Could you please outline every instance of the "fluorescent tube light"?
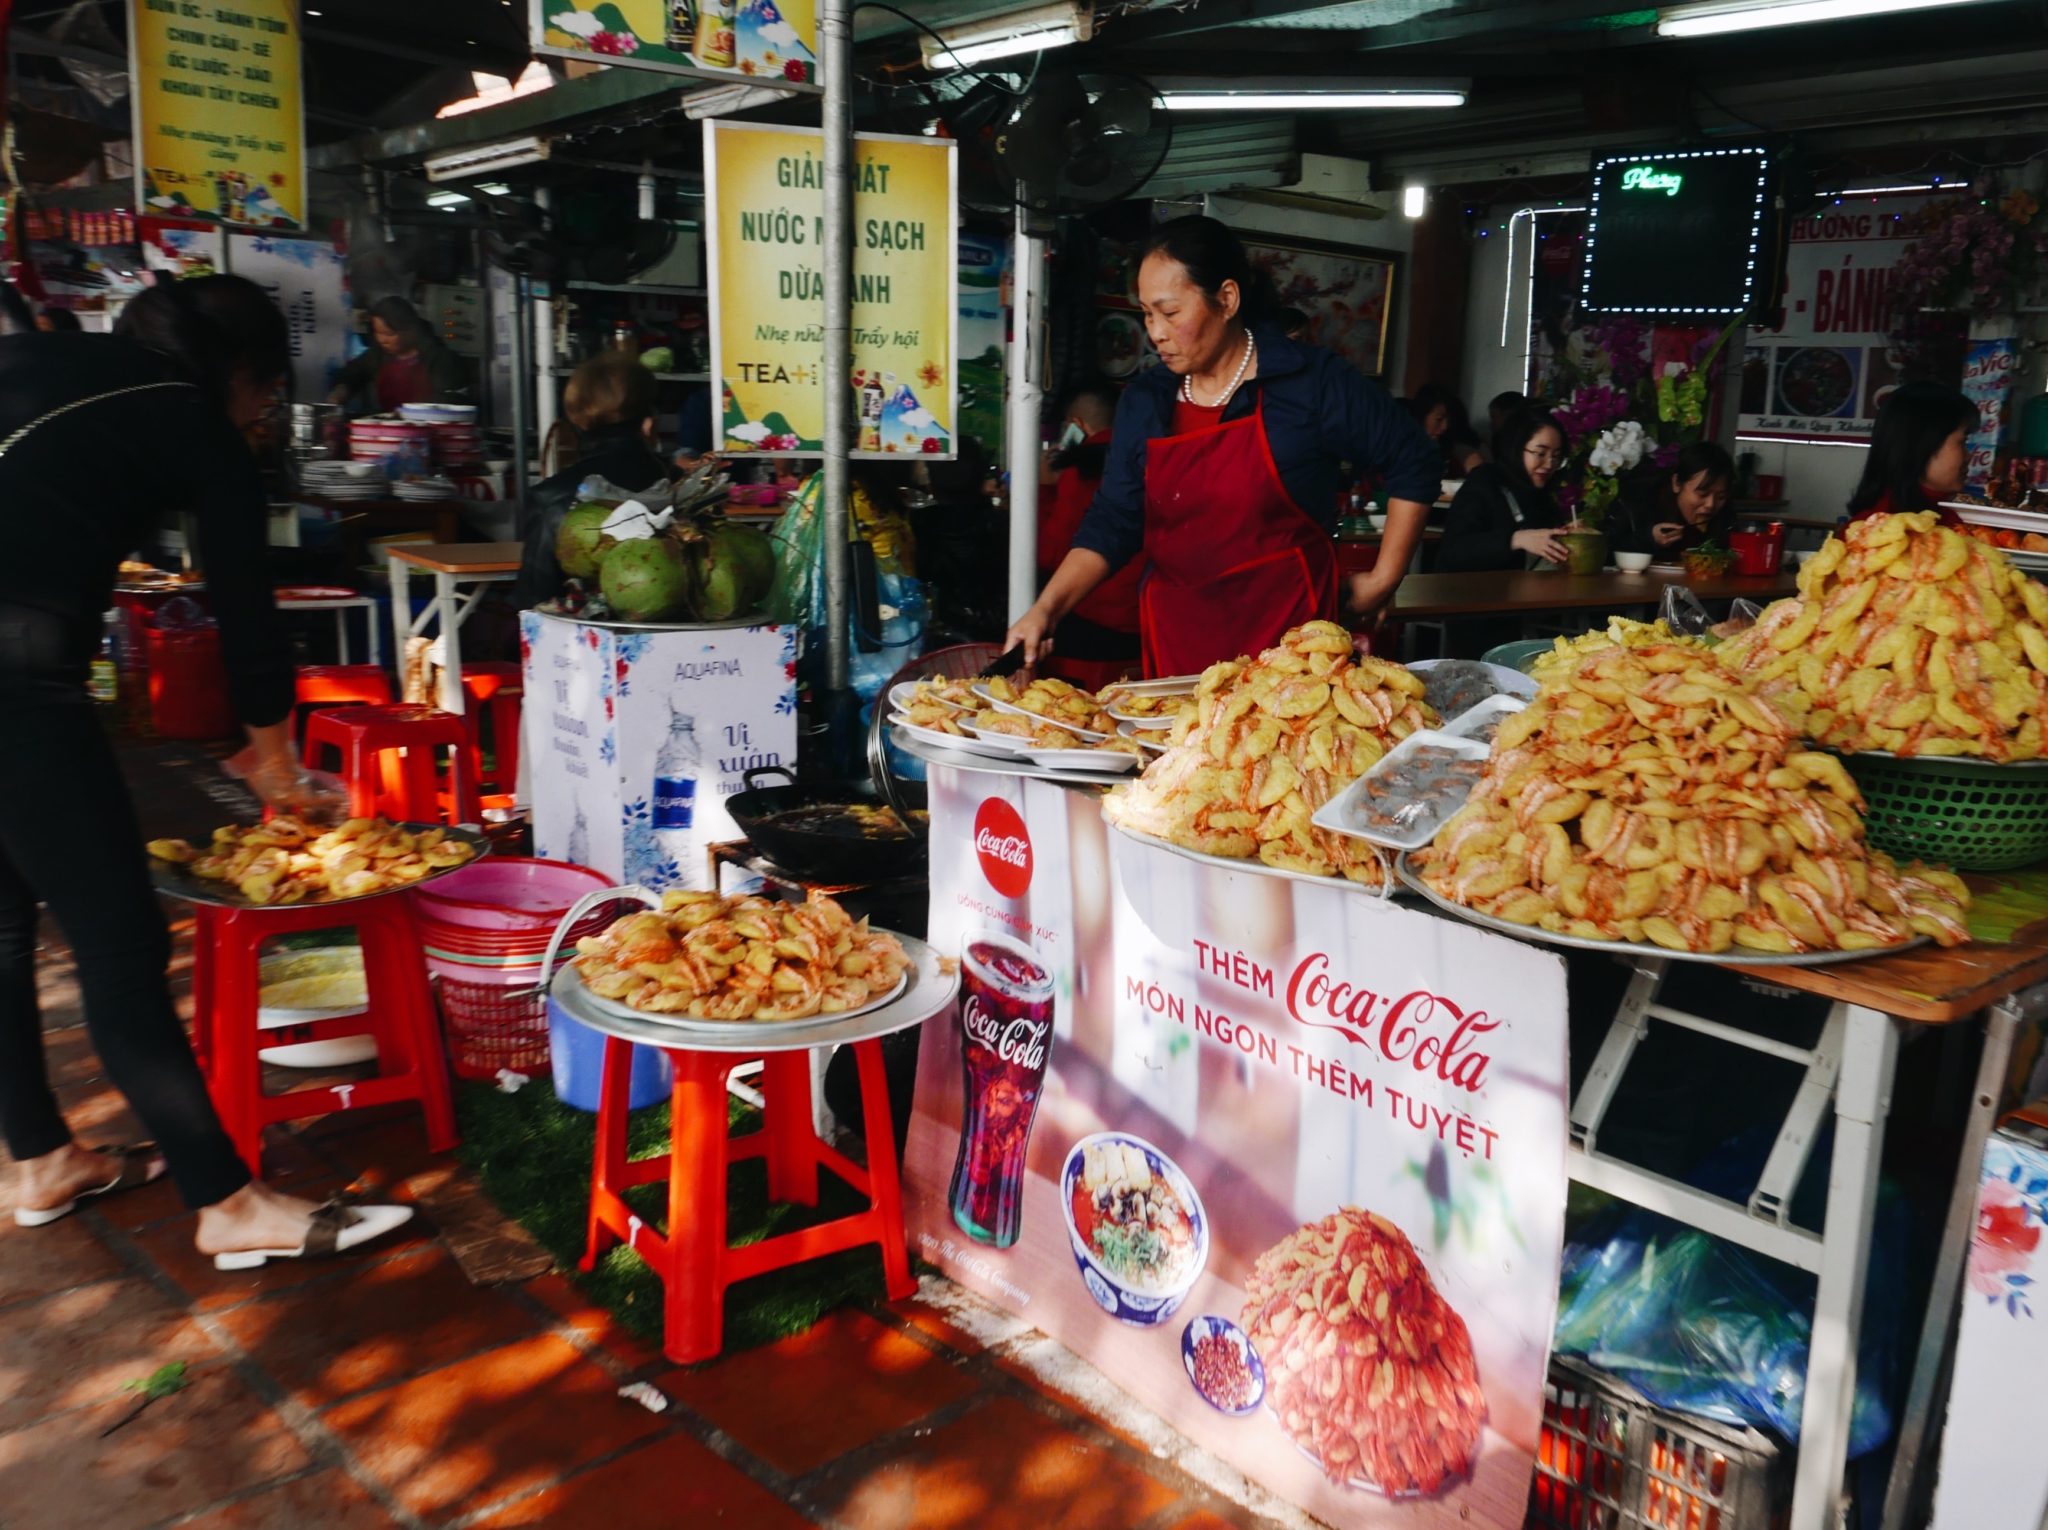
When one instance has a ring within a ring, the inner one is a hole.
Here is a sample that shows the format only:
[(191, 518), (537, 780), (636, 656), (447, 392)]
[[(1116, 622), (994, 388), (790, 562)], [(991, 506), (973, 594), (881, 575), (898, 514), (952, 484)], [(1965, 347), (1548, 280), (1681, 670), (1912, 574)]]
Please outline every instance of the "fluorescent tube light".
[(1000, 14), (937, 29), (937, 37), (926, 36), (920, 43), (925, 66), (934, 69), (964, 68), (992, 60), (1088, 40), (1092, 35), (1092, 12), (1085, 4), (1059, 3)]
[(1829, 194), (1836, 197), (1869, 196), (1939, 190), (1940, 182), (1907, 183), (1906, 184), (1844, 188)]
[(1402, 197), (1402, 209), (1404, 217), (1411, 219), (1421, 219), (1426, 211), (1427, 189), (1419, 183), (1410, 183), (1404, 186)]
[(1161, 89), (1160, 98), (1169, 109), (1184, 111), (1258, 111), (1412, 108), (1452, 108), (1464, 106), (1467, 98), (1462, 90), (1402, 90), (1392, 89), (1305, 91), (1217, 89)]
[(1844, 19), (1857, 19), (1911, 10), (1979, 3), (1979, 0), (1738, 0), (1734, 3), (1716, 3), (1670, 7), (1662, 11), (1656, 28), (1658, 35), (1674, 37), (1703, 36)]
[(424, 171), (431, 182), (465, 179), (542, 162), (548, 159), (551, 151), (550, 141), (535, 135), (496, 143), (470, 146), (429, 156), (424, 160)]

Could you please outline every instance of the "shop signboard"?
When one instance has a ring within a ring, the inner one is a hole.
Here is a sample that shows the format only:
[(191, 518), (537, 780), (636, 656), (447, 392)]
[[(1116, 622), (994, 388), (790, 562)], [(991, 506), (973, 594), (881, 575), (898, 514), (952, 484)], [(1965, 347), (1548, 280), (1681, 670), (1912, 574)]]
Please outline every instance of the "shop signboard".
[(1110, 831), (1093, 791), (931, 765), (932, 844), (960, 848), (932, 857), (930, 940), (962, 963), (962, 1004), (925, 1028), (905, 1161), (909, 1231), (915, 1253), (1085, 1358), (1190, 1438), (1320, 1521), (1336, 1527), (1520, 1527), (1538, 1445), (1566, 1198), (1567, 1085), (1565, 971), (1559, 956), (1336, 883), (1207, 866)]
[(772, 86), (816, 89), (818, 82), (816, 0), (530, 0), (531, 36), (535, 53), (590, 62)]
[(136, 191), (139, 209), (157, 215), (277, 229), (303, 229), (307, 218), (298, 8), (294, 0), (130, 0)]
[(1752, 328), (1744, 356), (1737, 432), (1744, 437), (1867, 443), (1877, 408), (1900, 381), (1890, 334), (1896, 320), (1890, 293), (1891, 271), (1911, 240), (1910, 219), (1928, 200), (1923, 194), (1869, 198), (1830, 207), (1794, 220), (1788, 240), (1782, 326), (1776, 329)]
[(277, 237), (265, 234), (232, 233), (226, 242), (229, 270), (262, 286), (286, 317), (289, 326), (293, 371), (293, 395), (300, 400), (325, 400), (344, 363), (351, 329), (350, 297), (345, 256), (333, 243), (318, 239)]
[(587, 865), (619, 880), (654, 888), (710, 886), (706, 850), (713, 843), (740, 839), (725, 802), (745, 787), (745, 770), (793, 763), (796, 750), (795, 627), (775, 626), (624, 631), (529, 611), (521, 614), (521, 646), (526, 702), (522, 717), (537, 856)]
[[(712, 121), (705, 124), (711, 337), (724, 451), (791, 455), (819, 454), (824, 434), (822, 371), (824, 253), (823, 134), (817, 129)], [(852, 256), (852, 410), (857, 458), (953, 457), (957, 450), (958, 263), (954, 143), (931, 138), (862, 134), (855, 138)]]

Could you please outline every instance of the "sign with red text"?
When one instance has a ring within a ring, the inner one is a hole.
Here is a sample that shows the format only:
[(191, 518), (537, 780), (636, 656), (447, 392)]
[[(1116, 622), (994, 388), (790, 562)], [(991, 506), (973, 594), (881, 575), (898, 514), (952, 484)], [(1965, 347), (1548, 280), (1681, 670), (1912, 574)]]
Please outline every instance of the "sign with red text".
[(1787, 250), (1782, 325), (1776, 329), (1752, 328), (1744, 357), (1737, 433), (1746, 437), (1867, 442), (1877, 408), (1901, 380), (1890, 334), (1896, 323), (1891, 292), (1891, 271), (1913, 237), (1908, 219), (1929, 200), (1925, 194), (1845, 200), (1792, 222)]
[(1567, 1088), (1565, 967), (1556, 955), (1339, 884), (1287, 879), (1195, 862), (1108, 829), (1093, 791), (933, 765), (930, 803), (934, 853), (929, 939), (963, 964), (960, 1011), (926, 1026), (905, 1162), (908, 1227), (919, 1256), (1066, 1344), (1202, 1445), (1325, 1523), (1342, 1527), (1520, 1526), (1526, 1510), (1556, 1298), (1566, 1182)]

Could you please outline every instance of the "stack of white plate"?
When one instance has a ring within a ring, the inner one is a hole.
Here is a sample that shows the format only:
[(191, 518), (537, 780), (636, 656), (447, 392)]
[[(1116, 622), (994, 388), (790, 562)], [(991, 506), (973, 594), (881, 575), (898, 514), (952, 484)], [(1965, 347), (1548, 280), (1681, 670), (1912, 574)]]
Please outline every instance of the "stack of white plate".
[(475, 424), (478, 410), (476, 405), (451, 403), (416, 403), (400, 405), (399, 414), (402, 419), (416, 423), (433, 425), (454, 424)]
[(307, 493), (335, 500), (364, 500), (385, 498), (389, 492), (389, 480), (383, 471), (373, 464), (331, 461), (305, 462), (300, 469), (301, 488)]
[(451, 479), (442, 476), (431, 475), (401, 479), (393, 487), (393, 496), (400, 500), (410, 502), (424, 502), (448, 500), (458, 498), (458, 488)]

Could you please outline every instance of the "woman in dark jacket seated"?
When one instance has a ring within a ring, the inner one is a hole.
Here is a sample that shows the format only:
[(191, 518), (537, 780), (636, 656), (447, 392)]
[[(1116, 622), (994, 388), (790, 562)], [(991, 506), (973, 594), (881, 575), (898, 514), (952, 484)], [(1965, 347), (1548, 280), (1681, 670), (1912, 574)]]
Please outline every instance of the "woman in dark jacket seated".
[(544, 480), (530, 492), (524, 511), (522, 566), (512, 594), (515, 608), (526, 609), (560, 594), (564, 577), (556, 556), (556, 541), (564, 516), (579, 500), (580, 487), (588, 478), (599, 477), (621, 490), (636, 492), (660, 486), (668, 476), (667, 466), (654, 449), (652, 419), (655, 401), (655, 377), (635, 360), (618, 355), (587, 360), (574, 371), (564, 391), (564, 416), (578, 433), (580, 455), (572, 465)]
[(1568, 520), (1547, 488), (1564, 459), (1565, 437), (1547, 413), (1525, 409), (1510, 418), (1494, 441), (1494, 462), (1473, 468), (1449, 507), (1436, 565), (1441, 573), (1523, 569), (1532, 557), (1552, 564), (1565, 562), (1567, 551), (1559, 533)]
[(1725, 546), (1728, 535), (1738, 527), (1730, 496), (1736, 467), (1728, 453), (1716, 443), (1701, 441), (1684, 445), (1669, 473), (1655, 471), (1639, 476), (1624, 486), (1610, 541), (1617, 550), (1646, 552), (1669, 561), (1710, 541)]

